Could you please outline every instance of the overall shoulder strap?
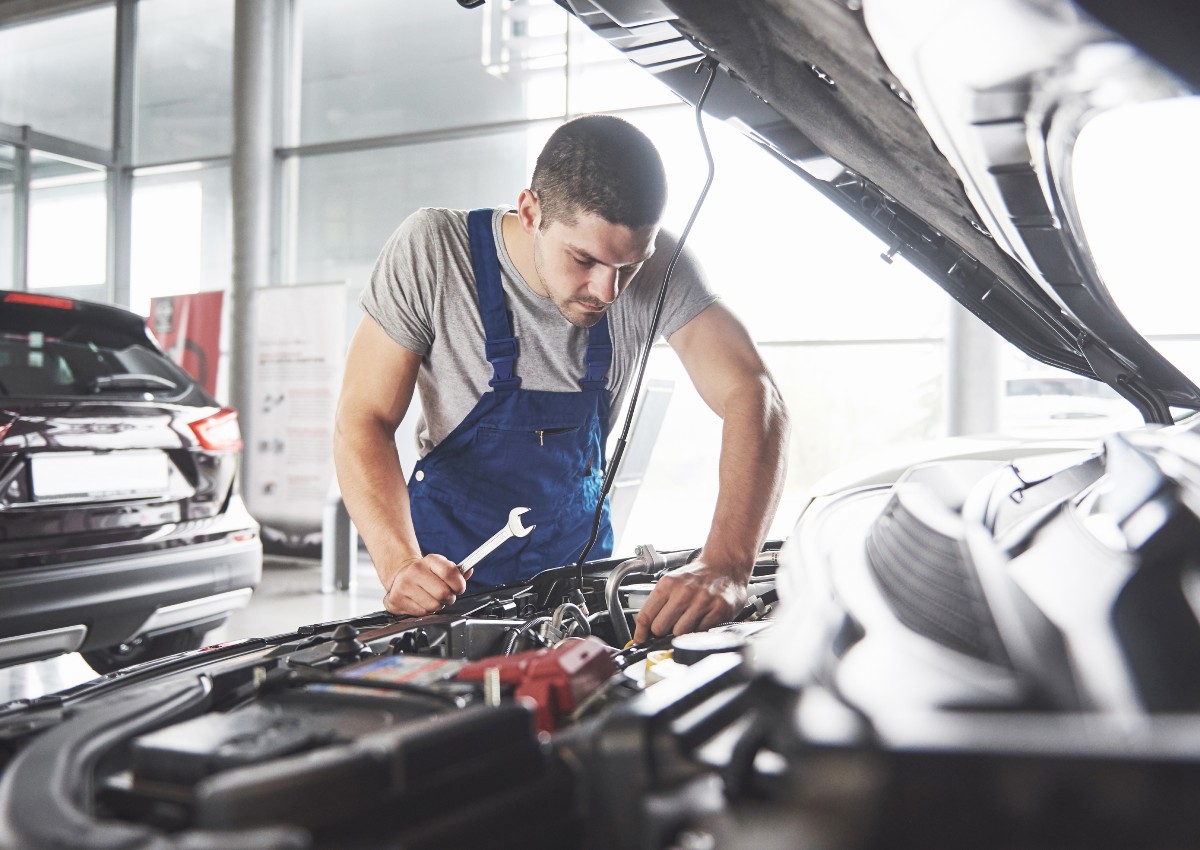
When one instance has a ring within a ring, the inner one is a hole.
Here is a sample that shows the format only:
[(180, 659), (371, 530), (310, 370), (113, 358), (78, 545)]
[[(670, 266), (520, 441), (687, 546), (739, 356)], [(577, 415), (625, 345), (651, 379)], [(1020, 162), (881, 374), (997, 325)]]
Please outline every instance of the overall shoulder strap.
[(609, 329), (608, 316), (604, 315), (598, 323), (589, 329), (588, 340), (584, 358), (585, 359), (586, 373), (579, 383), (583, 390), (605, 390), (607, 374), (611, 364), (613, 351)]
[(492, 226), (493, 209), (478, 209), (468, 212), (468, 231), (477, 296), (485, 334), (485, 356), (494, 369), (489, 385), (498, 390), (511, 390), (519, 388), (522, 379), (514, 373), (514, 365), (518, 355), (518, 345), (512, 331), (511, 319), (506, 306)]

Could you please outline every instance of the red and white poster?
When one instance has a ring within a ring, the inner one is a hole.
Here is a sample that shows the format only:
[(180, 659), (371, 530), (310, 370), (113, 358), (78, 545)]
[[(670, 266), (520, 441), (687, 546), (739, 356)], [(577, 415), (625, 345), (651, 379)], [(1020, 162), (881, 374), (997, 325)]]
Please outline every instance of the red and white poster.
[(215, 291), (152, 298), (148, 323), (157, 340), (174, 362), (200, 383), (210, 395), (216, 395), (223, 292)]

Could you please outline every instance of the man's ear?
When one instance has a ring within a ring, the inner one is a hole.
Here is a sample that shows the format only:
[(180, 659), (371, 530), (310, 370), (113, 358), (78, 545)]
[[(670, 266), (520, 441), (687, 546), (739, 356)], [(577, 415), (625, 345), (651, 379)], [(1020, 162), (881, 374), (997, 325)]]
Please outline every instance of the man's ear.
[(527, 188), (522, 190), (518, 198), (517, 211), (518, 217), (523, 230), (528, 234), (533, 235), (540, 225), (541, 215), (539, 200), (533, 190)]

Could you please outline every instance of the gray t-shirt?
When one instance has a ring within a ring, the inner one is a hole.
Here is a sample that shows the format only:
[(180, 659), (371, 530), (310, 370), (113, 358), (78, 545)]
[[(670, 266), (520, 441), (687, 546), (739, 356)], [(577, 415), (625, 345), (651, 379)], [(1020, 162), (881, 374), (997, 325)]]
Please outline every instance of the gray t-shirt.
[[(398, 344), (423, 357), (417, 384), (423, 414), (417, 426), (417, 448), (422, 458), (459, 424), (487, 391), (493, 371), (484, 354), (484, 331), (476, 297), (465, 211), (425, 208), (410, 215), (396, 230), (382, 250), (360, 303), (365, 312)], [(519, 348), (514, 372), (522, 378), (522, 389), (577, 392), (583, 376), (587, 331), (569, 324), (549, 297), (537, 295), (519, 274), (503, 243), (501, 223), (508, 208), (497, 208), (492, 223), (505, 294)], [(613, 402), (611, 415), (615, 421), (622, 396), (636, 368), (639, 351), (649, 331), (654, 307), (676, 241), (660, 233), (655, 252), (608, 311), (614, 353), (607, 384)], [(696, 264), (684, 250), (672, 276), (658, 329), (664, 340), (717, 300), (703, 279)]]

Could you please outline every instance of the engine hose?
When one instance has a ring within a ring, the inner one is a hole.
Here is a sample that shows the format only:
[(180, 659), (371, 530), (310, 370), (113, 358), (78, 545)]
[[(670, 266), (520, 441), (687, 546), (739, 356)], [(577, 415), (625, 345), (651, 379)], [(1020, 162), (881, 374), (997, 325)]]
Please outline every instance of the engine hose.
[(611, 622), (616, 635), (618, 648), (623, 647), (633, 639), (620, 601), (619, 588), (626, 577), (635, 572), (654, 574), (664, 570), (673, 569), (690, 561), (698, 550), (682, 550), (664, 555), (657, 552), (652, 545), (646, 544), (635, 548), (636, 556), (621, 563), (610, 574), (605, 585), (605, 596)]
[(546, 623), (551, 622), (551, 616), (538, 616), (526, 622), (512, 632), (507, 639), (503, 651), (503, 655), (508, 656), (513, 654), (519, 641), (528, 633)]
[(581, 607), (571, 602), (565, 602), (558, 606), (554, 612), (551, 625), (553, 629), (561, 630), (563, 621), (569, 614), (571, 621), (571, 629), (578, 625), (584, 636), (591, 635), (591, 627), (587, 616)]

